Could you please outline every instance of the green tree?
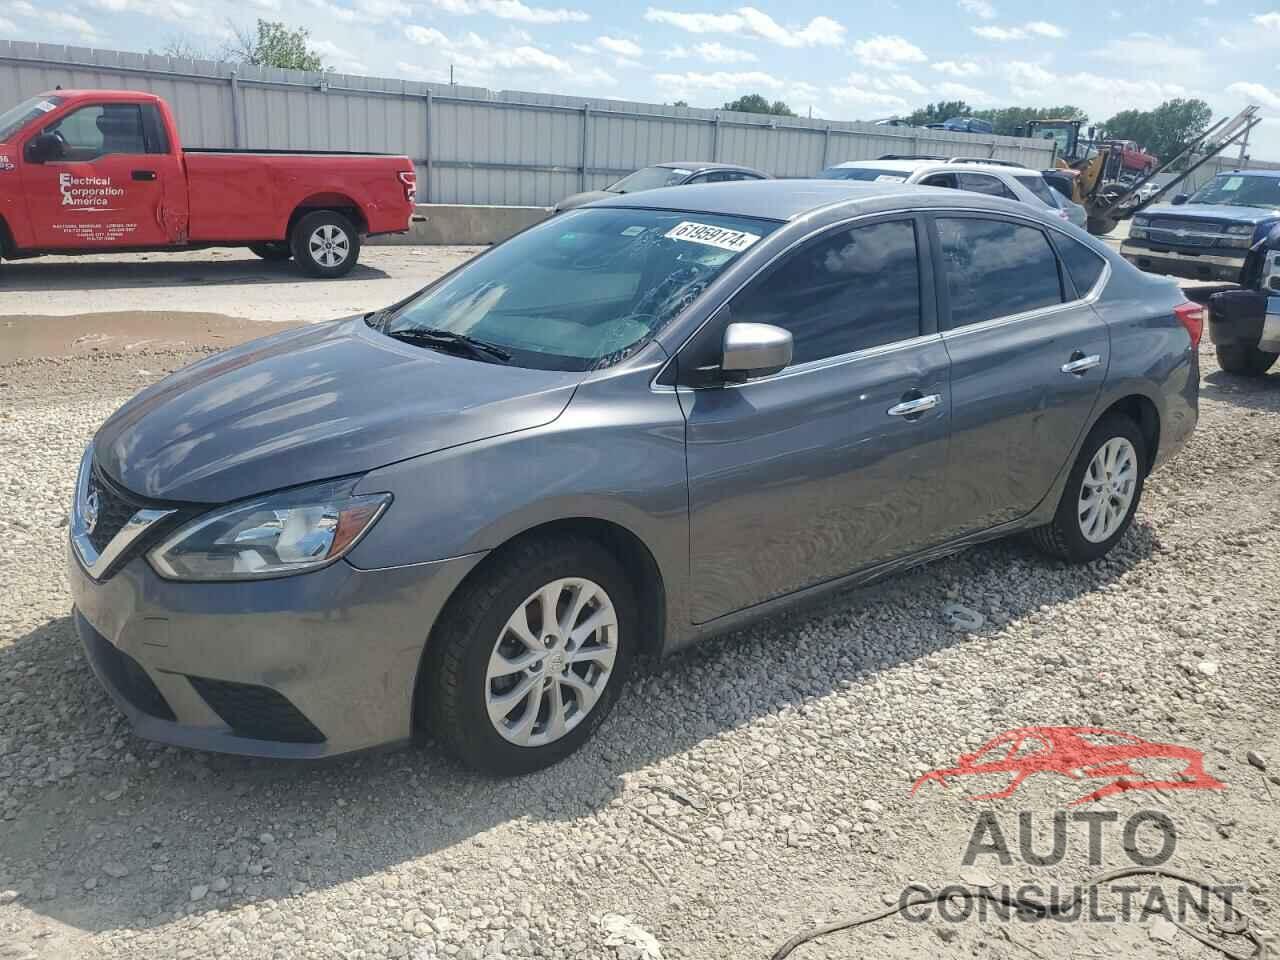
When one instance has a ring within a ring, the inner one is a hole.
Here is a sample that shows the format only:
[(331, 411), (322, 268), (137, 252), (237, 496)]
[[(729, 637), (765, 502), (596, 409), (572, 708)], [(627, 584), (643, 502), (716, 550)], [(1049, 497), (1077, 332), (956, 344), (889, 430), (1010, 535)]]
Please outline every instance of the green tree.
[(307, 47), (309, 32), (306, 28), (289, 29), (284, 23), (259, 19), (257, 23), (256, 34), (243, 27), (232, 24), (233, 39), (229, 44), (227, 52), (230, 58), (253, 65), (317, 72), (325, 69), (322, 58)]
[(1150, 153), (1167, 161), (1182, 151), (1188, 143), (1207, 129), (1212, 121), (1212, 109), (1203, 100), (1178, 98), (1166, 101), (1150, 111), (1128, 110), (1117, 113), (1105, 123), (1106, 136), (1113, 139), (1136, 141)]
[(1054, 120), (1061, 119), (1087, 121), (1089, 116), (1083, 109), (1069, 105), (1039, 108), (1033, 107), (1009, 107), (976, 111), (974, 116), (989, 120), (993, 126), (996, 135), (1014, 136), (1025, 130), (1027, 123), (1032, 120)]
[(932, 123), (941, 123), (953, 117), (972, 116), (974, 111), (967, 103), (961, 100), (955, 101), (943, 101), (936, 103), (930, 103), (923, 108), (919, 108), (905, 118), (911, 126), (926, 126)]
[(672, 105), (676, 107), (689, 107), (689, 103), (684, 100), (676, 100)]
[(758, 94), (744, 95), (733, 101), (727, 102), (723, 105), (723, 110), (730, 111), (793, 117), (796, 115), (785, 102), (779, 100), (771, 103), (763, 96)]

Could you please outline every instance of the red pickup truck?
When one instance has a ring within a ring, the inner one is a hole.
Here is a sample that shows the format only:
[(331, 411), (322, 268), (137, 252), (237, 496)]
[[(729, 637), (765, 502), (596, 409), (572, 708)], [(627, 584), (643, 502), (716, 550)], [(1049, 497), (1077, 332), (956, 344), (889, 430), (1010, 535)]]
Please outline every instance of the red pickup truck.
[(1136, 172), (1145, 176), (1154, 171), (1158, 164), (1158, 158), (1148, 153), (1134, 141), (1128, 140), (1112, 140), (1104, 142), (1120, 154), (1121, 161), (1120, 165), (1122, 170)]
[(14, 259), (44, 254), (100, 253), (106, 250), (165, 250), (219, 246), (246, 246), (265, 260), (294, 260), (305, 272), (318, 277), (341, 277), (357, 263), (362, 237), (407, 231), (414, 206), (417, 182), (411, 161), (403, 156), (317, 152), (183, 149), (168, 103), (156, 95), (131, 91), (57, 90), (31, 98), (0, 115), (0, 257)]

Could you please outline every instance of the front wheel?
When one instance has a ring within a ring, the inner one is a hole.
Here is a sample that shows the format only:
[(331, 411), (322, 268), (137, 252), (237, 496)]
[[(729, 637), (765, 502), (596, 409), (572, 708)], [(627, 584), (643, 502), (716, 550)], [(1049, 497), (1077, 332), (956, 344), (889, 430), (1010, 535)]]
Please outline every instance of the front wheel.
[(620, 563), (595, 541), (572, 537), (556, 537), (513, 544), (454, 595), (431, 636), (430, 648), (419, 683), (419, 700), (431, 728), (449, 753), (469, 766), (496, 775), (521, 775), (549, 766), (578, 749), (609, 712), (631, 664), (638, 635), (635, 595)]
[(1102, 418), (1089, 433), (1073, 466), (1053, 521), (1045, 526), (1032, 531), (1032, 540), (1044, 552), (1072, 563), (1090, 562), (1107, 554), (1119, 541), (1130, 526), (1142, 493), (1149, 455), (1142, 434), (1133, 420), (1121, 414), (1111, 414)]
[(349, 218), (338, 212), (325, 210), (312, 212), (300, 218), (294, 226), (290, 236), (290, 246), (295, 260), (306, 273), (320, 278), (335, 278), (347, 274), (356, 264), (360, 249), (359, 234)]
[(1226, 372), (1237, 375), (1251, 377), (1262, 377), (1280, 357), (1280, 354), (1261, 350), (1256, 347), (1245, 345), (1218, 345), (1215, 350), (1220, 367)]

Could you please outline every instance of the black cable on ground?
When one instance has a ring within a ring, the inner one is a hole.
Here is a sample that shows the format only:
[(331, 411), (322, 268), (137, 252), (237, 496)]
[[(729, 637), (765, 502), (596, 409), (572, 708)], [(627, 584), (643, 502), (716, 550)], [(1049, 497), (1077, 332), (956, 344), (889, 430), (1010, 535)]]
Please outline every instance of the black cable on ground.
[(1253, 944), (1256, 949), (1251, 953), (1240, 953), (1230, 949), (1220, 940), (1193, 929), (1176, 919), (1171, 920), (1178, 929), (1204, 945), (1221, 953), (1230, 960), (1266, 960), (1268, 951), (1264, 942), (1247, 915), (1224, 897), (1216, 885), (1173, 871), (1155, 867), (1130, 867), (1099, 874), (1078, 887), (1071, 898), (1062, 902), (1047, 903), (1026, 897), (1013, 897), (1006, 888), (995, 890), (984, 887), (951, 885), (937, 894), (921, 893), (906, 897), (894, 905), (875, 912), (813, 928), (795, 935), (780, 946), (772, 955), (771, 960), (783, 960), (802, 944), (832, 933), (851, 929), (885, 919), (910, 907), (935, 903), (958, 896), (961, 889), (971, 899), (985, 899), (1041, 918), (1069, 912), (1079, 902), (1085, 890), (1132, 876), (1156, 876), (1168, 878), (1210, 893), (1228, 907), (1237, 920), (1229, 929), (1219, 928), (1225, 934), (1242, 936)]

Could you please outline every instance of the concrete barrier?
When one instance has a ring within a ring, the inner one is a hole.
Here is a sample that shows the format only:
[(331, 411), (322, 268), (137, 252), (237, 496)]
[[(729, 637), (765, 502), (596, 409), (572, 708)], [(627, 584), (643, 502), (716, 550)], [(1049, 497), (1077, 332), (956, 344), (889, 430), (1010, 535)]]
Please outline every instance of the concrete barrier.
[(548, 217), (552, 208), (529, 206), (418, 204), (409, 233), (388, 235), (371, 239), (370, 243), (400, 245), (486, 245), (502, 241), (519, 231)]

